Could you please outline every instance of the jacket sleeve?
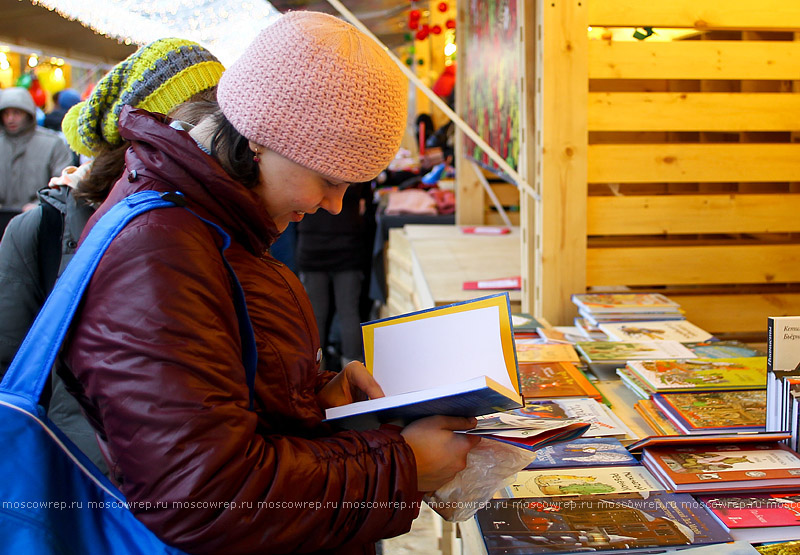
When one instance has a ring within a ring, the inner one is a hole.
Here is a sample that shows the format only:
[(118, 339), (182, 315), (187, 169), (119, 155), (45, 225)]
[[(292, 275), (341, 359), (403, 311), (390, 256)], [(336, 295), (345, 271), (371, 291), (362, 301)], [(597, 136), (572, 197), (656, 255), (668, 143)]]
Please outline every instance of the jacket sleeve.
[(14, 217), (7, 226), (0, 245), (0, 371), (0, 379), (5, 374), (22, 341), (44, 302), (44, 293), (40, 282), (38, 262), (38, 232), (41, 219), (41, 208), (35, 208)]
[[(84, 388), (83, 395), (103, 431), (115, 465), (111, 473), (122, 478), (121, 488), (138, 518), (168, 543), (192, 553), (301, 553), (336, 548), (345, 550), (407, 531), (418, 510), (415, 462), (410, 448), (396, 431), (347, 432), (327, 435), (313, 429), (304, 437), (265, 432), (258, 414), (248, 409), (248, 396), (228, 278), (210, 234), (204, 242), (181, 229), (152, 225), (124, 230), (112, 244), (93, 278), (65, 361)], [(262, 416), (280, 425), (280, 415)]]

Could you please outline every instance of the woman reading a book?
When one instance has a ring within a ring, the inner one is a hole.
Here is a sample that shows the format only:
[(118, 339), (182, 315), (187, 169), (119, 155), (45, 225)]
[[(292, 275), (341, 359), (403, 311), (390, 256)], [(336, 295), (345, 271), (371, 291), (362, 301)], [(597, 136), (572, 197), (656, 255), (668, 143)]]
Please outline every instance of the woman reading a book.
[[(347, 184), (372, 180), (396, 154), (406, 123), (407, 83), (398, 68), (374, 41), (331, 15), (294, 11), (275, 20), (223, 75), (218, 87), (219, 109), (194, 127), (139, 109), (124, 108), (119, 119), (119, 133), (129, 142), (125, 172), (87, 226), (84, 236), (114, 204), (135, 192), (147, 190), (181, 194), (186, 207), (165, 208), (140, 215), (116, 236), (95, 272), (62, 354), (59, 370), (97, 432), (111, 472), (138, 518), (166, 542), (190, 553), (371, 553), (377, 540), (406, 532), (418, 512), (422, 492), (435, 490), (465, 466), (466, 454), (477, 440), (454, 432), (475, 426), (474, 419), (437, 416), (419, 420), (405, 427), (339, 432), (323, 422), (324, 409), (354, 401), (359, 395), (378, 397), (383, 392), (361, 363), (353, 362), (337, 375), (320, 373), (319, 338), (311, 305), (296, 276), (269, 254), (268, 247), (288, 224), (320, 209), (338, 213)], [(248, 385), (243, 358), (245, 334), (235, 311), (235, 287), (225, 259), (240, 281), (258, 355), (254, 384)], [(231, 245), (221, 254), (220, 236), (210, 224), (220, 227), (231, 237)]]

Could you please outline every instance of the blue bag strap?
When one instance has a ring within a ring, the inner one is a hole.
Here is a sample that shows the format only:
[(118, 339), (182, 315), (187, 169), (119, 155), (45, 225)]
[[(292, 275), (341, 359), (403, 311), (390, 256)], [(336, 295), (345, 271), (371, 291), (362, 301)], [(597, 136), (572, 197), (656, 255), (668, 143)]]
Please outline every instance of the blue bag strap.
[[(25, 338), (0, 385), (0, 390), (14, 394), (28, 401), (35, 408), (47, 378), (87, 286), (103, 255), (112, 241), (130, 220), (143, 213), (156, 208), (183, 206), (185, 201), (180, 193), (161, 193), (154, 191), (142, 191), (129, 196), (112, 207), (94, 226), (56, 284)], [(254, 337), (241, 286), (235, 273), (222, 252), (223, 260), (231, 276), (234, 300), (243, 348), (243, 358), (250, 395), (250, 407), (253, 407), (253, 391), (257, 358)], [(230, 237), (216, 224), (203, 219), (223, 237), (223, 252), (230, 244)]]

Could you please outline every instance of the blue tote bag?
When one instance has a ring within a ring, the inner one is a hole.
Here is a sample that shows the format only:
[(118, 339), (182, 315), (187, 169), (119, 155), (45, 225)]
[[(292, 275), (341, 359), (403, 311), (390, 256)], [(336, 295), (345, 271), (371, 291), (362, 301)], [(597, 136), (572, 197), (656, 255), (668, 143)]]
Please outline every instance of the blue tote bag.
[[(133, 516), (123, 495), (100, 471), (44, 414), (38, 402), (47, 377), (87, 285), (105, 250), (119, 231), (135, 216), (152, 209), (186, 204), (180, 194), (145, 191), (130, 196), (117, 204), (98, 221), (60, 278), (27, 335), (0, 386), (0, 527), (0, 552), (30, 555), (106, 553), (117, 555), (138, 554), (179, 554), (183, 552), (166, 545)], [(231, 275), (247, 380), (252, 401), (256, 354), (252, 329), (246, 310), (243, 293), (234, 272), (223, 256), (223, 260)], [(213, 223), (203, 220), (223, 236), (223, 251), (231, 242), (226, 233)]]

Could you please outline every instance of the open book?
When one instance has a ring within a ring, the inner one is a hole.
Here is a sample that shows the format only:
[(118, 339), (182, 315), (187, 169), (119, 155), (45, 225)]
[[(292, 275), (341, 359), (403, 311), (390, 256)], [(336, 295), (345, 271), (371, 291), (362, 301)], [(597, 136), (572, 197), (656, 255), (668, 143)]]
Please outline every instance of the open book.
[(340, 426), (353, 429), (369, 429), (388, 422), (406, 423), (422, 417), (434, 415), (477, 416), (522, 406), (508, 295), (501, 293), (465, 302), (435, 308), (362, 324), (366, 365), (387, 396), (326, 409), (326, 419)]

